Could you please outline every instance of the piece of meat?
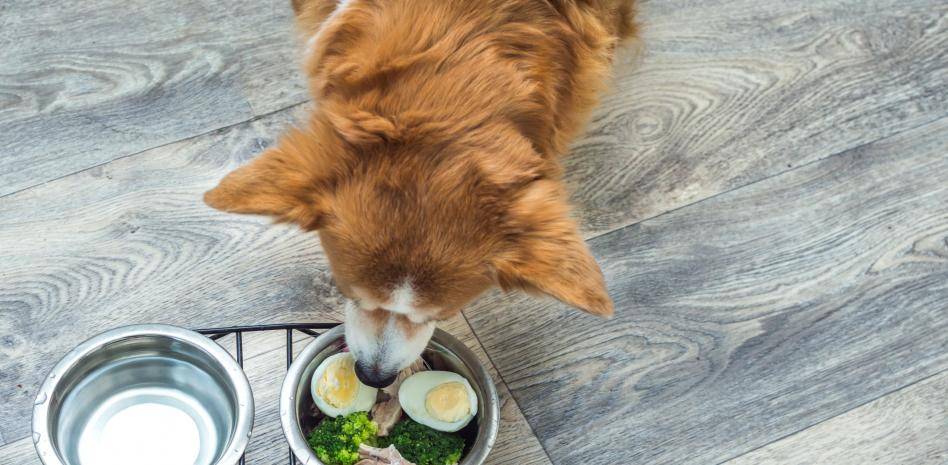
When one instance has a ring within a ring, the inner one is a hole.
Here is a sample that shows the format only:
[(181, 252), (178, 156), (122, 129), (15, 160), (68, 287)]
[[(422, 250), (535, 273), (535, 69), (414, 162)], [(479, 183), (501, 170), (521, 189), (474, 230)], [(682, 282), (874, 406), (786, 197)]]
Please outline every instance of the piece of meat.
[(401, 383), (410, 376), (418, 372), (425, 370), (424, 362), (420, 357), (408, 367), (402, 370), (396, 378), (395, 382), (389, 386), (381, 389), (384, 394), (388, 396), (388, 399), (375, 405), (372, 410), (372, 418), (378, 426), (377, 436), (387, 436), (396, 423), (400, 420), (403, 412), (399, 403), (397, 395)]
[(359, 455), (360, 461), (355, 465), (415, 465), (403, 458), (397, 450), (394, 445), (390, 445), (388, 448), (382, 449), (361, 444), (359, 447)]

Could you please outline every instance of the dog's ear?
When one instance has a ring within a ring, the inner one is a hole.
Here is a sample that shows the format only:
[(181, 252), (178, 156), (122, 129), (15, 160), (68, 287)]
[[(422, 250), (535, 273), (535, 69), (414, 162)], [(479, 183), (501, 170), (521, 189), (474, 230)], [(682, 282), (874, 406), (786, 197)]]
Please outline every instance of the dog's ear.
[(540, 180), (532, 183), (515, 202), (509, 214), (511, 224), (507, 225), (509, 242), (505, 248), (492, 262), (498, 285), (505, 290), (518, 289), (529, 292), (549, 295), (565, 303), (595, 315), (609, 317), (613, 315), (613, 304), (607, 293), (603, 275), (580, 234), (574, 221), (569, 218), (565, 195), (556, 181)]
[(224, 177), (216, 187), (205, 193), (204, 200), (207, 205), (219, 210), (236, 213), (266, 215), (274, 217), (277, 221), (295, 223), (307, 230), (319, 229), (323, 225), (328, 209), (328, 181), (331, 171), (329, 158), (324, 153), (324, 149), (315, 140), (311, 132), (293, 129), (284, 136), (276, 146), (267, 150), (248, 164), (233, 171)]

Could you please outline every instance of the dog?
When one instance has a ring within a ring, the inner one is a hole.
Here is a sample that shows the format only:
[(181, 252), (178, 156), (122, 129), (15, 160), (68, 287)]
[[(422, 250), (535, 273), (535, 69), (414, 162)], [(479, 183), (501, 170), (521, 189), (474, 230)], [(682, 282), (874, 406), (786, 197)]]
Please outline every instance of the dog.
[(368, 386), (383, 387), (422, 353), (438, 321), (455, 316), (465, 305), (493, 286), (547, 295), (592, 314), (607, 317), (614, 313), (603, 275), (571, 218), (559, 160), (583, 125), (607, 80), (617, 45), (636, 34), (633, 0), (292, 0), (298, 28), (305, 42), (304, 68), (315, 106), (305, 123), (285, 133), (274, 147), (231, 173), (204, 196), (208, 206), (228, 212), (266, 215), (318, 234), (339, 291), (346, 296), (345, 342), (355, 357), (357, 377)]

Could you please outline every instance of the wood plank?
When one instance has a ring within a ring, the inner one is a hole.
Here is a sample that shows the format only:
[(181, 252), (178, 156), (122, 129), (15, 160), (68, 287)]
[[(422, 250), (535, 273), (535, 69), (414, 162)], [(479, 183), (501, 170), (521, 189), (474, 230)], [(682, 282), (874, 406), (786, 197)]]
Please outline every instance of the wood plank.
[[(282, 127), (306, 110), (278, 114), (218, 133), (156, 149), (141, 156), (129, 158), (0, 199), (0, 249), (5, 250), (5, 269), (0, 270), (0, 334), (10, 334), (0, 348), (0, 397), (8, 413), (0, 419), (0, 432), (13, 440), (28, 435), (30, 401), (43, 375), (69, 348), (100, 331), (123, 324), (157, 322), (197, 327), (289, 321), (339, 321), (342, 317), (340, 296), (333, 287), (317, 240), (287, 227), (272, 227), (266, 219), (219, 214), (199, 203), (200, 195), (228, 171), (270, 143)], [(284, 334), (248, 334), (247, 365), (259, 407), (252, 463), (271, 463), (280, 454), (261, 446), (281, 440), (274, 399), (282, 377)], [(546, 464), (550, 463), (499, 376), (494, 372), (503, 401), (503, 426), (491, 463)], [(445, 325), (489, 363), (465, 321), (459, 318)], [(221, 344), (232, 351), (233, 337), (222, 338)], [(31, 237), (21, 231), (47, 231)], [(256, 367), (261, 356), (269, 361)]]
[(332, 315), (324, 310), (340, 306), (316, 239), (287, 227), (271, 227), (267, 219), (220, 214), (203, 205), (200, 196), (227, 172), (259, 152), (294, 116), (288, 111), (226, 130), (156, 149), (0, 199), (0, 243), (4, 266), (0, 271), (0, 399), (6, 414), (0, 418), (0, 434), (9, 441), (28, 435), (31, 400), (42, 377), (63, 354), (83, 340), (106, 329), (124, 324), (160, 322), (189, 327), (207, 327), (287, 321), (318, 321)]
[[(248, 464), (264, 464), (281, 463), (285, 453), (279, 418), (279, 391), (285, 371), (284, 335), (278, 332), (267, 332), (258, 334), (248, 333), (245, 345), (254, 356), (247, 359), (245, 366), (254, 391), (256, 406), (255, 436), (248, 450)], [(500, 376), (464, 318), (459, 316), (438, 325), (473, 350), (488, 369), (495, 382), (501, 401), (501, 427), (493, 450), (485, 464), (490, 465), (501, 465), (515, 463), (519, 465), (551, 465), (550, 461)], [(301, 352), (312, 339), (297, 332), (294, 348), (296, 353)], [(229, 350), (233, 341), (222, 341)], [(343, 316), (337, 313), (332, 319)]]
[[(255, 410), (254, 434), (248, 446), (246, 457), (247, 464), (267, 465), (287, 463), (288, 458), (288, 447), (283, 434), (279, 413), (279, 395), (286, 370), (285, 365), (286, 358), (284, 348), (285, 336), (281, 335), (280, 341), (266, 339), (276, 334), (272, 333), (251, 335), (248, 341), (260, 347), (262, 342), (268, 342), (273, 349), (263, 353), (245, 365), (245, 370), (254, 392)], [(308, 341), (302, 338), (299, 345), (303, 345)]]
[[(928, 2), (811, 2), (804, 15), (793, 2), (681, 2), (650, 2), (644, 7), (649, 51), (642, 70), (630, 74), (631, 64), (619, 69), (616, 89), (598, 112), (589, 136), (576, 144), (576, 155), (568, 160), (570, 181), (590, 236), (705, 198), (924, 122), (945, 113), (945, 10)], [(32, 398), (30, 382), (19, 388), (14, 380), (36, 380), (65, 349), (98, 331), (125, 322), (162, 321), (193, 326), (318, 318), (338, 302), (316, 242), (286, 227), (268, 228), (265, 220), (223, 216), (201, 207), (198, 195), (228, 170), (256, 153), (275, 136), (286, 117), (282, 114), (218, 133), (152, 150), (0, 200), (0, 244), (6, 268), (0, 275), (0, 404), (25, 406)], [(288, 33), (288, 29), (261, 27), (254, 15), (289, 13), (284, 4), (241, 4), (187, 13), (188, 17), (208, 19), (184, 26), (165, 3), (132, 3), (130, 7), (162, 20), (135, 27), (136, 33), (102, 45), (84, 22), (114, 28), (114, 7), (29, 2), (5, 4), (3, 19), (29, 17), (32, 22), (8, 21), (2, 30), (31, 44), (0, 48), (0, 59), (16, 73), (0, 76), (0, 119), (32, 105), (47, 112), (35, 118), (64, 132), (63, 137), (23, 125), (0, 131), (0, 177), (9, 173), (4, 163), (33, 144), (84, 144), (43, 162), (53, 148), (25, 159), (74, 171), (72, 154), (99, 150), (110, 160), (123, 144), (152, 140), (153, 134), (181, 131), (196, 124), (191, 120), (167, 131), (158, 126), (177, 124), (172, 117), (216, 117), (241, 103), (229, 91), (240, 87), (249, 115), (279, 109), (280, 78), (240, 73), (246, 67), (277, 62), (286, 50), (280, 38), (258, 44), (214, 38), (208, 29), (219, 22), (260, 35)], [(146, 72), (118, 80), (104, 71), (114, 59), (113, 48), (134, 64), (169, 55), (170, 65), (153, 65), (177, 86), (166, 92), (187, 97), (180, 102), (162, 103), (166, 90), (147, 83), (143, 92), (116, 90), (122, 97), (99, 102), (107, 83), (148, 81)], [(85, 132), (72, 131), (69, 118), (92, 113), (101, 123), (132, 130), (131, 142), (114, 135), (102, 137), (94, 124)], [(29, 414), (23, 409), (0, 420), (0, 438), (14, 439), (25, 432), (16, 415)], [(67, 42), (48, 31), (61, 26), (71, 11), (71, 37)], [(201, 58), (231, 56), (229, 47), (243, 50), (231, 63), (204, 63)], [(47, 77), (44, 72), (72, 67), (77, 77)], [(178, 38), (141, 48), (141, 42), (167, 34)], [(210, 88), (228, 88), (228, 92), (203, 98)], [(11, 24), (34, 24), (35, 30), (7, 28)], [(8, 97), (32, 86), (27, 99)], [(200, 51), (191, 43), (200, 39), (210, 44)], [(0, 178), (0, 189), (17, 190)], [(669, 293), (665, 284), (645, 281)]]
[[(263, 332), (248, 332), (243, 334), (244, 346), (244, 360), (248, 361), (276, 350), (282, 350), (285, 345), (285, 332), (279, 331), (265, 331)], [(227, 335), (215, 341), (223, 347), (236, 359), (236, 341), (234, 335)], [(306, 344), (312, 337), (297, 331), (293, 331), (294, 351), (294, 357), (301, 349), (300, 344)], [(333, 321), (333, 318), (328, 318), (322, 321)]]
[[(270, 385), (275, 385), (278, 392), (284, 374), (277, 369), (285, 366), (283, 347), (285, 336), (277, 332), (247, 334), (245, 360), (246, 371), (254, 392), (256, 416), (253, 439), (249, 448), (256, 456), (269, 449), (271, 456), (265, 461), (248, 461), (247, 463), (264, 463), (268, 464), (281, 463), (279, 451), (285, 449), (282, 433), (279, 429), (279, 420), (277, 415), (277, 430), (265, 422), (272, 420), (269, 410), (273, 408), (270, 398), (276, 398), (277, 394)], [(0, 463), (7, 465), (41, 465), (29, 436), (0, 446)], [(219, 342), (234, 355), (232, 338), (222, 338)], [(299, 343), (305, 343), (310, 337), (297, 333), (295, 340)], [(21, 419), (28, 423), (29, 417)]]
[[(288, 451), (279, 418), (279, 394), (286, 371), (285, 333), (280, 330), (256, 333), (247, 333), (243, 335), (245, 352), (244, 370), (251, 385), (254, 397), (255, 413), (253, 435), (246, 451), (246, 464), (251, 465), (266, 465), (286, 463), (288, 458)], [(298, 332), (294, 332), (294, 348), (303, 348), (313, 338)], [(236, 356), (232, 336), (219, 341), (232, 355)]]
[(272, 0), (268, 2), (112, 0), (65, 2), (47, 1), (5, 1), (0, 22), (0, 60), (4, 65), (0, 87), (0, 196), (143, 150), (227, 126), (307, 100), (307, 95), (300, 75), (289, 0)]
[(0, 463), (7, 465), (42, 465), (42, 463), (37, 455), (32, 441), (28, 437), (4, 445), (0, 445)]
[[(284, 335), (274, 332), (248, 335), (246, 346), (260, 354), (244, 363), (254, 391), (256, 414), (254, 437), (248, 449), (247, 463), (262, 465), (280, 463), (285, 459), (286, 450), (279, 418), (279, 391), (285, 371)], [(472, 349), (489, 369), (497, 387), (502, 403), (501, 428), (493, 451), (485, 463), (489, 465), (500, 465), (514, 463), (525, 465), (547, 465), (551, 464), (516, 403), (474, 335), (468, 324), (461, 316), (440, 324), (441, 328), (451, 333)], [(297, 338), (294, 348), (299, 352), (311, 339), (305, 336)]]
[(948, 463), (948, 403), (945, 398), (948, 391), (948, 371), (883, 397), (863, 406), (729, 461), (727, 465), (789, 464), (817, 464), (860, 465), (868, 463), (893, 464), (937, 465)]
[[(255, 423), (253, 436), (247, 450), (247, 463), (265, 465), (284, 462), (287, 456), (287, 450), (279, 419), (279, 392), (285, 372), (285, 333), (277, 331), (258, 333), (245, 333), (244, 338), (245, 370), (253, 388), (255, 403)], [(502, 403), (502, 422), (499, 436), (494, 449), (485, 464), (492, 465), (515, 463), (526, 465), (551, 464), (515, 402), (465, 320), (460, 316), (440, 326), (454, 335), (471, 348), (486, 365), (494, 378)], [(28, 437), (0, 447), (0, 463), (12, 465), (25, 465), (39, 463)], [(294, 332), (294, 348), (297, 353), (312, 341), (311, 337)], [(235, 355), (233, 336), (229, 336), (218, 340), (231, 354)]]
[[(280, 463), (284, 460), (286, 451), (279, 419), (279, 392), (285, 370), (284, 334), (277, 332), (246, 334), (245, 353), (256, 354), (247, 359), (245, 367), (253, 389), (256, 404), (254, 437), (248, 449), (247, 463), (262, 465)], [(501, 465), (515, 463), (519, 465), (551, 465), (550, 461), (510, 393), (464, 318), (459, 316), (438, 325), (456, 337), (475, 352), (491, 373), (501, 399), (501, 428), (494, 448), (485, 465)], [(304, 349), (312, 338), (296, 333), (294, 349), (296, 353)], [(230, 349), (232, 342), (223, 340), (225, 346)]]
[(557, 464), (612, 464), (619, 458), (629, 463), (718, 463), (836, 415), (948, 367), (948, 156), (948, 118), (594, 239), (590, 245), (602, 264), (618, 313), (612, 321), (597, 320), (554, 304), (517, 296), (492, 295), (467, 312), (475, 332), (503, 376), (548, 453)]
[(806, 2), (806, 9), (794, 1), (719, 0), (646, 1), (641, 7), (645, 52), (640, 61), (624, 56), (616, 70), (614, 87), (595, 113), (587, 135), (574, 144), (573, 154), (566, 159), (567, 178), (588, 238), (645, 219), (940, 118), (948, 109), (948, 5), (933, 1), (843, 0)]
[(481, 362), (487, 367), (496, 386), (501, 402), (501, 427), (493, 449), (485, 464), (492, 465), (553, 465), (536, 436), (533, 432), (522, 412), (499, 373), (475, 335), (470, 325), (461, 314), (450, 320), (439, 323), (439, 327), (449, 332), (474, 351)]
[[(933, 119), (947, 109), (945, 87), (937, 85), (945, 79), (944, 10), (925, 0), (902, 2), (877, 0), (854, 8), (852, 2), (814, 2), (802, 16), (792, 2), (704, 2), (681, 0), (674, 2), (646, 2), (642, 8), (648, 54), (642, 64), (625, 62), (618, 66), (616, 86), (596, 114), (588, 136), (577, 143), (567, 163), (584, 227), (591, 236), (695, 201)], [(295, 63), (296, 48), (289, 36), (287, 8), (275, 0), (264, 7), (242, 2), (221, 9), (215, 3), (201, 11), (222, 16), (206, 23), (214, 26), (236, 17), (248, 24), (267, 24), (252, 30), (254, 42), (232, 42), (249, 58), (236, 61), (235, 87), (239, 85), (257, 115), (306, 98)], [(137, 144), (148, 139), (139, 127), (130, 128), (129, 106), (155, 108), (146, 126), (163, 132), (160, 123), (188, 125), (227, 114), (224, 96), (214, 95), (212, 109), (197, 97), (184, 99), (198, 108), (178, 109), (152, 96), (118, 104), (108, 112), (90, 113), (99, 129), (106, 124), (127, 133), (101, 136), (111, 152), (131, 153), (111, 146), (126, 138)], [(41, 133), (22, 127), (5, 133), (17, 135), (17, 148), (43, 141), (42, 153), (20, 156), (45, 167), (79, 169), (82, 164), (70, 165), (73, 151), (80, 158), (102, 130), (66, 134), (60, 144), (70, 146), (66, 154), (53, 151), (43, 123), (35, 125)], [(57, 107), (41, 116), (65, 133), (77, 116)], [(107, 4), (88, 14), (62, 15), (89, 18), (89, 25), (112, 13)], [(150, 16), (174, 24), (180, 8), (170, 13), (164, 5)], [(164, 37), (165, 29), (134, 28), (137, 37)], [(49, 8), (39, 8), (47, 26), (62, 20)], [(8, 94), (14, 97), (28, 76), (11, 79)], [(29, 185), (46, 179), (39, 173), (16, 175)], [(197, 93), (228, 87), (216, 82), (193, 90)], [(51, 48), (39, 42), (22, 54), (34, 53)], [(207, 130), (242, 119), (238, 118), (205, 125)], [(240, 27), (228, 23), (226, 34), (242, 34)], [(120, 59), (108, 53), (97, 63)], [(160, 106), (166, 118), (154, 118)], [(253, 15), (271, 15), (252, 22)], [(188, 47), (199, 48), (189, 36)], [(184, 95), (178, 88), (171, 94)]]

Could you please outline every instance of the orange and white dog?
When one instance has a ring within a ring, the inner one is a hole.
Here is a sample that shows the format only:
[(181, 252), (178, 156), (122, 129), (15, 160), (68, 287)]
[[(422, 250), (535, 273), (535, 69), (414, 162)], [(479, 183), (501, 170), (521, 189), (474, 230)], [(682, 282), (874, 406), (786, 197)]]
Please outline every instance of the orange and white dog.
[(340, 291), (351, 300), (346, 313), (346, 341), (357, 360), (357, 375), (366, 384), (379, 387), (390, 384), (397, 372), (419, 356), (433, 332), (434, 322), (455, 316), (464, 305), (492, 286), (542, 293), (595, 315), (608, 316), (614, 312), (600, 271), (568, 213), (559, 160), (586, 119), (608, 75), (616, 46), (634, 33), (633, 0), (293, 0), (298, 26), (306, 41), (305, 69), (316, 105), (306, 123), (284, 135), (278, 144), (244, 167), (235, 170), (204, 196), (207, 204), (223, 211), (267, 215), (318, 233)]

